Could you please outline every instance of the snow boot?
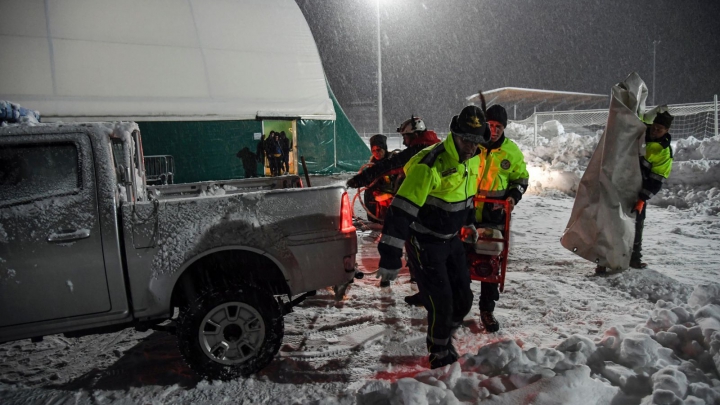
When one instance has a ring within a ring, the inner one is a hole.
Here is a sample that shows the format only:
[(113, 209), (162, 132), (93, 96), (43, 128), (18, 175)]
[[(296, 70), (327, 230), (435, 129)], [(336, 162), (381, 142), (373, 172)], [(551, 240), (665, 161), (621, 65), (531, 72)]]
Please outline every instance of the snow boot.
[(409, 305), (414, 306), (423, 306), (423, 301), (421, 296), (419, 292), (415, 294), (404, 297), (404, 301)]
[(455, 362), (458, 360), (459, 356), (451, 342), (444, 350), (437, 352), (431, 352), (429, 356), (429, 360), (431, 369), (439, 368)]
[(641, 260), (631, 260), (630, 265), (631, 268), (640, 269), (642, 269), (647, 267), (647, 263), (641, 262)]
[(491, 333), (497, 332), (499, 330), (500, 326), (498, 322), (491, 311), (481, 311), (480, 316), (481, 320), (486, 332)]

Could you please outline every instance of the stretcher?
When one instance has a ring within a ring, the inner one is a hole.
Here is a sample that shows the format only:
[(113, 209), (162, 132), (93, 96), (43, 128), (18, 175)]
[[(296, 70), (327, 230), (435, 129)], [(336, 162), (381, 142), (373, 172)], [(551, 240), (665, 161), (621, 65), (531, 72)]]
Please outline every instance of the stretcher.
[(479, 236), (478, 241), (474, 244), (465, 244), (467, 261), (470, 274), (472, 280), (499, 284), (499, 291), (503, 293), (507, 264), (507, 259), (509, 250), (510, 220), (511, 215), (509, 209), (510, 203), (506, 200), (502, 200), (479, 197), (475, 197), (474, 202), (492, 203), (501, 205), (506, 212), (504, 226), (501, 230), (496, 226), (481, 227), (477, 228)]

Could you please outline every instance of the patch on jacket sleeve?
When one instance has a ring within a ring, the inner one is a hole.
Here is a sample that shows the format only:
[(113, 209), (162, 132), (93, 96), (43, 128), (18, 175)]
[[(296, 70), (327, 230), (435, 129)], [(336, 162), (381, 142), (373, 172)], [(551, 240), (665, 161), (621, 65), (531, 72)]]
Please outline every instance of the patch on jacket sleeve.
[(511, 164), (509, 160), (507, 159), (503, 159), (500, 165), (502, 169), (507, 170), (511, 167)]

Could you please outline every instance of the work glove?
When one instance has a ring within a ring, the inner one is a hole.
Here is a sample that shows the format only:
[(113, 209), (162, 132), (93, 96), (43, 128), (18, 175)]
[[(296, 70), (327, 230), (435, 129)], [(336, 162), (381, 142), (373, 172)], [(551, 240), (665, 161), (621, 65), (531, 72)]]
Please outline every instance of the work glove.
[(509, 197), (506, 199), (509, 203), (509, 207), (508, 205), (509, 212), (512, 212), (516, 204), (516, 202), (514, 198), (513, 197)]
[(644, 208), (645, 202), (644, 200), (640, 199), (636, 202), (636, 203), (634, 207), (631, 211), (631, 213), (634, 212), (640, 214), (641, 214)]
[[(507, 199), (506, 199), (509, 203), (509, 212), (512, 212), (516, 203), (515, 199), (512, 197), (507, 197)], [(504, 206), (500, 204), (492, 204), (492, 210), (499, 210), (504, 209)]]
[(347, 181), (346, 186), (349, 188), (359, 188), (359, 185), (356, 179), (355, 178), (351, 178)]
[(400, 269), (387, 269), (379, 266), (376, 277), (381, 279), (381, 285), (386, 284), (384, 285), (389, 285), (390, 281), (392, 281), (396, 279)]
[(462, 242), (467, 243), (475, 243), (479, 240), (479, 235), (477, 230), (475, 226), (471, 224), (467, 226), (463, 226), (460, 231), (460, 238)]

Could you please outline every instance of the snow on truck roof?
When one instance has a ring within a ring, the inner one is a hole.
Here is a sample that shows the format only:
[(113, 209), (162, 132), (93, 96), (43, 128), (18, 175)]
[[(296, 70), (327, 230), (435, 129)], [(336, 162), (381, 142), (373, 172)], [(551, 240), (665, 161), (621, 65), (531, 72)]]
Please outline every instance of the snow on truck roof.
[(298, 117), (312, 119), (335, 119), (335, 112), (329, 96), (318, 50), (302, 12), (293, 0), (244, 1), (240, 0), (143, 1), (121, 0), (77, 0), (60, 2), (24, 2), (0, 1), (0, 97), (40, 112), (45, 121), (160, 120), (228, 120), (282, 117)]
[(68, 133), (81, 131), (102, 134), (114, 138), (123, 138), (127, 137), (134, 131), (139, 129), (138, 124), (134, 122), (119, 122), (76, 122), (66, 123), (62, 122), (50, 123), (30, 123), (6, 124), (0, 126), (0, 136), (26, 135), (30, 134), (37, 135), (46, 135), (56, 133)]

